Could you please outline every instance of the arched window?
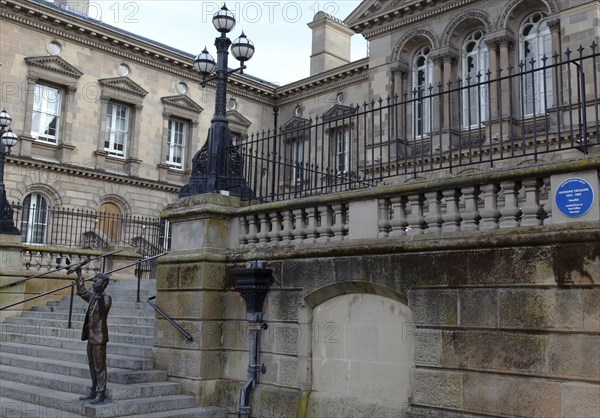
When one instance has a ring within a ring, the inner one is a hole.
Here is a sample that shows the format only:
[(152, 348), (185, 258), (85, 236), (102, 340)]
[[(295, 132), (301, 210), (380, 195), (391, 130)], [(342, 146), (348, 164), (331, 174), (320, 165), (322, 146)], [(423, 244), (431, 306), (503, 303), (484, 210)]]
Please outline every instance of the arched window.
[(433, 66), (432, 61), (429, 55), (431, 51), (430, 47), (426, 46), (418, 50), (413, 61), (413, 93), (414, 97), (413, 116), (413, 131), (415, 137), (421, 137), (428, 134), (431, 130), (430, 107), (430, 88), (433, 78)]
[(467, 37), (463, 45), (462, 55), (462, 72), (463, 86), (466, 87), (463, 91), (463, 125), (466, 127), (477, 126), (480, 122), (488, 120), (488, 96), (487, 75), (489, 66), (488, 61), (488, 50), (483, 41), (483, 31), (477, 29)]
[(38, 193), (32, 193), (27, 195), (23, 201), (23, 209), (21, 219), (21, 229), (22, 241), (27, 243), (40, 244), (46, 243), (48, 230), (48, 201), (44, 196)]
[(522, 102), (524, 117), (543, 112), (553, 103), (552, 69), (543, 67), (552, 65), (552, 48), (551, 33), (545, 20), (546, 12), (534, 12), (526, 18), (520, 28), (520, 53), (521, 67), (525, 73), (523, 77)]

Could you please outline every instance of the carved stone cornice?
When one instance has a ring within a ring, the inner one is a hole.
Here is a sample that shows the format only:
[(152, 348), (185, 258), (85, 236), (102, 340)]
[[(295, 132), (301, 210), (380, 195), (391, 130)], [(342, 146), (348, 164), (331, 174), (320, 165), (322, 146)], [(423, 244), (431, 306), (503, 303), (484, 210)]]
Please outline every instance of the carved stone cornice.
[[(367, 40), (389, 32), (395, 31), (400, 28), (404, 27), (445, 14), (452, 10), (474, 3), (477, 0), (459, 0), (450, 2), (439, 0), (409, 0), (402, 2), (403, 1), (390, 2), (391, 7), (385, 10), (363, 18), (355, 19), (354, 23), (348, 20), (353, 17), (351, 15), (345, 22), (357, 33), (361, 33)], [(433, 6), (436, 3), (440, 3), (438, 7)]]
[(97, 80), (104, 90), (106, 88), (108, 89), (125, 93), (129, 95), (136, 96), (142, 98), (146, 96), (149, 93), (139, 85), (132, 80), (127, 77), (117, 77), (113, 78), (109, 78)]
[(305, 98), (335, 90), (339, 90), (347, 86), (363, 82), (368, 79), (368, 58), (366, 58), (319, 74), (279, 88), (276, 91), (275, 99), (278, 105), (284, 105)]
[[(141, 63), (147, 66), (199, 83), (201, 78), (193, 69), (194, 56), (177, 50), (155, 45), (133, 35), (112, 30), (110, 26), (57, 9), (50, 3), (46, 4), (21, 0), (1, 0), (0, 5), (0, 19), (5, 19), (47, 34), (73, 42), (96, 50), (105, 52), (128, 61)], [(239, 90), (243, 90), (243, 95), (251, 100), (262, 102), (273, 98), (275, 85), (268, 83), (260, 83), (240, 76), (235, 78), (239, 80)]]
[(26, 57), (25, 61), (28, 66), (41, 68), (43, 70), (58, 73), (62, 75), (76, 79), (80, 78), (84, 74), (82, 72), (62, 58), (57, 56), (44, 56), (40, 57)]
[(252, 123), (252, 122), (242, 115), (242, 114), (235, 110), (231, 110), (226, 112), (226, 115), (230, 125), (233, 125), (238, 127), (241, 128), (247, 129)]
[(322, 121), (330, 121), (345, 118), (355, 113), (356, 112), (356, 108), (344, 105), (336, 104), (322, 114)]
[(183, 95), (177, 95), (173, 96), (161, 97), (161, 102), (165, 105), (188, 111), (197, 114), (201, 113), (204, 109), (193, 100), (187, 96)]
[(301, 130), (306, 127), (310, 127), (311, 121), (305, 118), (294, 116), (289, 120), (281, 126), (281, 132), (285, 133), (294, 131)]
[(106, 181), (112, 184), (123, 184), (150, 189), (163, 191), (168, 193), (172, 193), (177, 196), (181, 187), (180, 185), (171, 184), (164, 182), (149, 180), (139, 177), (113, 174), (84, 167), (80, 167), (73, 164), (63, 163), (55, 163), (46, 161), (36, 160), (29, 158), (20, 156), (18, 157), (11, 157), (11, 162), (16, 165), (31, 168), (48, 170), (57, 173), (57, 175), (74, 176), (102, 181)]

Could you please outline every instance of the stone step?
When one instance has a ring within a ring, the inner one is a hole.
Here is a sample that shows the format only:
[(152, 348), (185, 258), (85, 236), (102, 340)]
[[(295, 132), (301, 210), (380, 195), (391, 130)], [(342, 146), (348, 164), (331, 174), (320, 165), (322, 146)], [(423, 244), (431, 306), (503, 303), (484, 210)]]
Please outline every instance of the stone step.
[[(119, 289), (113, 288), (111, 292), (107, 290), (107, 294), (112, 297), (113, 303), (137, 302), (137, 291), (133, 290)], [(145, 302), (149, 297), (154, 296), (155, 292), (145, 291), (140, 291), (140, 302)], [(70, 295), (63, 295), (61, 299), (57, 301), (53, 301), (51, 302), (69, 303), (71, 298)], [(74, 303), (87, 303), (80, 296), (75, 295), (74, 299)]]
[(127, 418), (227, 418), (227, 409), (211, 406), (209, 407), (200, 407), (180, 410), (151, 413), (130, 416)]
[(160, 397), (145, 399), (137, 399), (114, 401), (99, 405), (94, 405), (86, 404), (84, 408), (84, 412), (86, 416), (103, 418), (140, 416), (147, 417), (152, 413), (166, 412), (168, 417), (175, 417), (179, 415), (177, 410), (193, 408), (195, 404), (195, 400), (193, 396), (183, 395), (170, 395)]
[[(136, 291), (138, 283), (137, 278), (132, 280), (110, 280), (109, 284), (109, 288), (111, 289), (115, 288), (127, 290), (131, 290)], [(156, 288), (156, 280), (144, 279), (140, 281), (140, 289), (147, 291), (154, 291)]]
[[(149, 318), (154, 317), (154, 310), (146, 304), (146, 307), (129, 309), (122, 309), (118, 307), (112, 307), (109, 313), (109, 316), (136, 316)], [(57, 307), (45, 306), (34, 306), (31, 311), (38, 312), (44, 312), (67, 313), (68, 315), (69, 309), (68, 305), (65, 307), (61, 306)], [(85, 314), (87, 307), (74, 307), (73, 314)]]
[[(146, 326), (153, 326), (155, 321), (154, 316), (143, 317), (137, 316), (118, 316), (114, 315), (110, 311), (108, 320), (109, 328), (111, 324), (130, 324)], [(68, 313), (62, 312), (52, 312), (30, 311), (23, 311), (20, 316), (10, 317), (13, 318), (29, 318), (52, 319), (68, 321)], [(85, 317), (85, 314), (80, 313), (72, 315), (72, 321), (84, 321)]]
[[(37, 370), (31, 370), (10, 366), (1, 365), (0, 369), (2, 372), (2, 380), (6, 381), (15, 382), (52, 389), (65, 392), (82, 395), (87, 393), (90, 383), (90, 379), (59, 374), (44, 372)], [(140, 384), (122, 384), (112, 383), (107, 386), (107, 394), (109, 399), (114, 400), (145, 398), (178, 394), (182, 390), (178, 383), (166, 381), (160, 381)]]
[(74, 413), (40, 405), (3, 397), (0, 396), (0, 417), (5, 418), (40, 418), (44, 417), (61, 418), (77, 418), (84, 417), (83, 415), (75, 414)]
[[(1, 356), (7, 353), (38, 358), (50, 359), (87, 365), (87, 352), (79, 350), (71, 350), (41, 346), (4, 342), (0, 347)], [(128, 356), (116, 355), (107, 353), (107, 366), (109, 367), (136, 370), (147, 370), (153, 368), (153, 363), (151, 358), (139, 358)]]
[[(89, 369), (87, 363), (76, 363), (60, 360), (29, 357), (29, 356), (3, 352), (0, 358), (0, 365), (5, 365), (44, 372), (84, 378), (89, 377)], [(125, 384), (155, 382), (162, 380), (166, 380), (166, 372), (152, 369), (136, 370), (108, 367), (108, 382)]]
[[(39, 326), (22, 324), (4, 323), (0, 325), (0, 335), (6, 332), (11, 333), (15, 333), (36, 335), (43, 339), (64, 338), (78, 340), (81, 338), (81, 327), (77, 328), (62, 328), (47, 326)], [(118, 332), (127, 330), (117, 327), (112, 329), (109, 328), (109, 341), (119, 343), (136, 344), (149, 346), (153, 344), (153, 336), (140, 335), (131, 329), (132, 333), (122, 333)]]
[(53, 408), (79, 415), (95, 417), (119, 417), (135, 415), (142, 415), (146, 416), (150, 413), (179, 409), (187, 409), (194, 407), (194, 397), (185, 395), (169, 395), (147, 398), (109, 401), (100, 405), (92, 405), (78, 400), (78, 395), (53, 389), (29, 385), (16, 382), (0, 381), (0, 396), (39, 405)]
[[(153, 309), (146, 303), (146, 299), (142, 299), (140, 303), (133, 301), (118, 301), (113, 300), (109, 314), (113, 313), (113, 309), (128, 310), (137, 310), (139, 309), (146, 310), (152, 313)], [(46, 306), (54, 308), (55, 311), (59, 311), (66, 310), (68, 313), (70, 302), (63, 300), (58, 301), (48, 301)], [(81, 310), (85, 311), (87, 308), (87, 303), (82, 300), (75, 300), (73, 304), (73, 309)]]
[[(2, 343), (11, 342), (38, 346), (42, 346), (75, 350), (86, 352), (87, 342), (79, 340), (80, 338), (75, 339), (69, 338), (55, 338), (49, 339), (39, 335), (31, 334), (24, 334), (4, 332), (0, 334), (0, 340)], [(107, 353), (110, 354), (122, 355), (145, 358), (152, 358), (152, 346), (143, 346), (121, 343), (117, 343), (112, 341), (107, 344)]]
[[(42, 328), (50, 327), (53, 328), (68, 329), (68, 320), (49, 319), (41, 318), (26, 318), (17, 316), (6, 318), (5, 324), (9, 324), (31, 326)], [(154, 330), (153, 326), (140, 325), (109, 322), (108, 328), (110, 333), (119, 334), (153, 336)], [(81, 330), (84, 323), (83, 321), (77, 321), (73, 320), (71, 329)]]

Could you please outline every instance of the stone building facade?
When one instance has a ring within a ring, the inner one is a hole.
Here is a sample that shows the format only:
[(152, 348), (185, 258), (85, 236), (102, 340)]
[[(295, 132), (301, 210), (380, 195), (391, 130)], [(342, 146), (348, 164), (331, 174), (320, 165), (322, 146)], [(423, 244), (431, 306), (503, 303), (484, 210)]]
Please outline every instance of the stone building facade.
[[(519, 0), (495, 1), (364, 1), (343, 23), (322, 13), (314, 17), (311, 77), (281, 87), (235, 75), (229, 87), (231, 128), (239, 137), (275, 127), (282, 142), (278, 146), (292, 163), (282, 186), (302, 184), (297, 168), (307, 154), (301, 128), (321, 116), (327, 124), (316, 139), (328, 138), (335, 146), (316, 148), (318, 157), (333, 153), (334, 173), (346, 173), (345, 147), (364, 130), (362, 147), (370, 151), (357, 158), (357, 165), (375, 163), (391, 177), (391, 161), (401, 145), (411, 149), (411, 157), (435, 133), (440, 153), (460, 151), (466, 131), (484, 133), (477, 144), (492, 146), (517, 130), (525, 147), (551, 146), (554, 151), (496, 165), (474, 164), (460, 173), (446, 171), (379, 183), (376, 187), (258, 205), (212, 194), (177, 200), (192, 153), (200, 147), (212, 113), (212, 87), (201, 90), (191, 67), (192, 57), (39, 1), (5, 0), (2, 5), (2, 104), (13, 115), (13, 128), (22, 139), (9, 158), (8, 191), (16, 201), (36, 192), (55, 204), (99, 207), (108, 202), (124, 212), (163, 213), (173, 224), (173, 251), (160, 262), (156, 302), (195, 337), (191, 343), (161, 318), (155, 330), (155, 362), (203, 404), (225, 406), (235, 413), (239, 390), (245, 380), (248, 355), (243, 301), (233, 290), (229, 270), (260, 258), (274, 271), (275, 283), (267, 301), (265, 318), (270, 325), (260, 345), (266, 372), (252, 397), (254, 416), (541, 416), (597, 416), (600, 410), (599, 317), (599, 209), (597, 201), (585, 216), (575, 219), (560, 214), (552, 195), (570, 175), (584, 178), (598, 191), (598, 147), (583, 155), (572, 134), (570, 147), (562, 148), (561, 133), (547, 128), (569, 123), (582, 126), (597, 145), (597, 128), (583, 124), (585, 114), (597, 126), (599, 68), (593, 58), (571, 71), (562, 62), (567, 52), (598, 45), (600, 8), (598, 1)], [(372, 125), (330, 124), (362, 102), (385, 103), (388, 97), (405, 102), (400, 122), (383, 113)], [(33, 114), (52, 112), (36, 108), (36, 94), (61, 94), (60, 128), (41, 129)], [(421, 92), (484, 75), (488, 84), (459, 89), (454, 103)], [(350, 63), (345, 46), (352, 31), (369, 40), (369, 58)], [(178, 130), (187, 133), (181, 161), (171, 158), (170, 133)], [(117, 127), (119, 118), (127, 121), (127, 142), (119, 141), (116, 128), (107, 135), (106, 126)], [(511, 68), (531, 75), (512, 86), (504, 77)], [(554, 68), (539, 68), (540, 59), (558, 52)], [(367, 136), (380, 138), (378, 144), (367, 143)], [(585, 81), (577, 90), (563, 87)]]

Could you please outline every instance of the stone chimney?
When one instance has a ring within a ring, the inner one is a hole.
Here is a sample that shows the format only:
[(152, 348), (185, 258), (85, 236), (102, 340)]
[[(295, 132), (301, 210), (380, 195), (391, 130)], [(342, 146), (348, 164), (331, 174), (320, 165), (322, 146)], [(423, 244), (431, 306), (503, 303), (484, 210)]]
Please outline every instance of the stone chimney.
[(311, 76), (336, 67), (349, 63), (351, 55), (351, 44), (350, 39), (354, 32), (350, 29), (341, 21), (322, 11), (316, 13), (312, 22), (307, 24), (312, 31), (312, 50), (310, 66), (310, 74)]
[(54, 3), (60, 6), (64, 10), (70, 13), (73, 13), (85, 16), (88, 16), (89, 10), (89, 6), (90, 0), (54, 0)]

